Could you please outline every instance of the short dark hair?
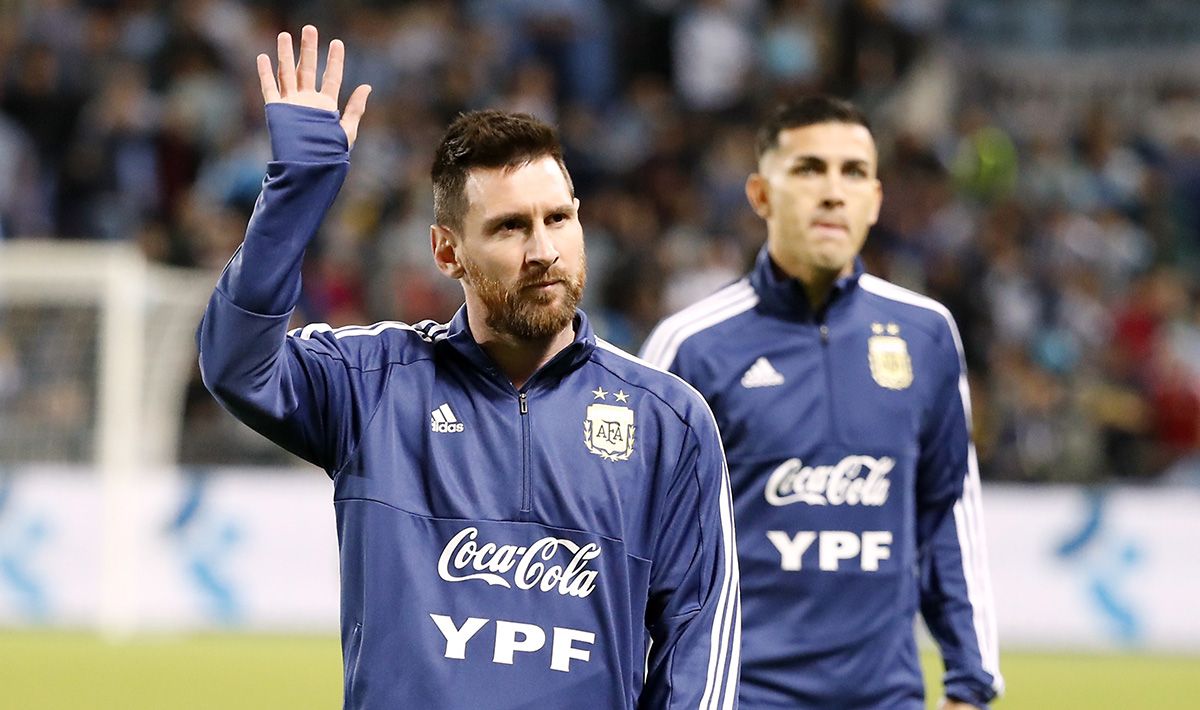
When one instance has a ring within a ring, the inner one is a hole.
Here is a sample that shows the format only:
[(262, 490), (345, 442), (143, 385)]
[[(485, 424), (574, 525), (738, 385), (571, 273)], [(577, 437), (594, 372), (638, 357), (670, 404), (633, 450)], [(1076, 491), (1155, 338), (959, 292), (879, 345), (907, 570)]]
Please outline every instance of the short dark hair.
[(758, 130), (756, 138), (756, 156), (760, 159), (767, 152), (777, 147), (780, 133), (785, 130), (823, 123), (843, 123), (860, 125), (870, 130), (871, 128), (866, 117), (853, 103), (827, 95), (811, 95), (789, 101), (778, 106)]
[(569, 190), (574, 196), (573, 183), (563, 161), (562, 149), (556, 130), (548, 124), (528, 114), (488, 110), (462, 112), (449, 126), (436, 151), (431, 171), (433, 185), (435, 218), (438, 224), (460, 230), (468, 207), (465, 190), (468, 173), (473, 168), (501, 168), (521, 166), (541, 157), (553, 157), (563, 172)]

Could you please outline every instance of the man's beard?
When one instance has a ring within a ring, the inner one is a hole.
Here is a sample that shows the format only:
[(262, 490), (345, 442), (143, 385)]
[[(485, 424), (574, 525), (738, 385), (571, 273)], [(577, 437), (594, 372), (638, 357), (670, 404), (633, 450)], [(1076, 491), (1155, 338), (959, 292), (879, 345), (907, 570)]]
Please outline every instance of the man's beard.
[[(468, 258), (460, 258), (467, 281), (473, 287), (486, 310), (485, 322), (493, 331), (523, 340), (543, 340), (553, 337), (569, 326), (572, 322), (586, 282), (586, 257), (578, 273), (572, 274), (557, 266), (524, 278), (510, 286), (487, 276)], [(525, 290), (528, 286), (548, 280), (560, 280), (564, 288), (562, 300), (556, 299), (556, 294)]]

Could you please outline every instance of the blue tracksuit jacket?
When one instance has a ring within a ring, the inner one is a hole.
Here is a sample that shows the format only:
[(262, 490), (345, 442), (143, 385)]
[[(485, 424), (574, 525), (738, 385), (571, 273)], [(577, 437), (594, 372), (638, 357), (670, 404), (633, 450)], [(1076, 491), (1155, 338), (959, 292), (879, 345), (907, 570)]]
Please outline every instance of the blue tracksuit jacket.
[(464, 309), (447, 325), (390, 323), (334, 329), (318, 323), (288, 333), (288, 321), (299, 292), (302, 255), (349, 169), (346, 139), (335, 113), (272, 103), (267, 110), (274, 155), (243, 244), (222, 275), (198, 331), (203, 381), (224, 406), (259, 432), (326, 470), (332, 478), (341, 562), (341, 618), (346, 708), (728, 708), (737, 705), (739, 599), (730, 497), (719, 436), (707, 405), (689, 386), (595, 338), (583, 313), (576, 315), (576, 339), (517, 391), (471, 337)]
[(983, 706), (1001, 689), (989, 576), (985, 564), (978, 475), (968, 427), (969, 400), (957, 330), (948, 311), (936, 302), (856, 270), (837, 284), (825, 308), (814, 313), (799, 282), (779, 276), (764, 248), (751, 275), (667, 319), (649, 336), (642, 357), (680, 375), (699, 389), (714, 409), (729, 458), (744, 594), (742, 708), (923, 708), (923, 684), (912, 627), (919, 608), (945, 659), (947, 694)]

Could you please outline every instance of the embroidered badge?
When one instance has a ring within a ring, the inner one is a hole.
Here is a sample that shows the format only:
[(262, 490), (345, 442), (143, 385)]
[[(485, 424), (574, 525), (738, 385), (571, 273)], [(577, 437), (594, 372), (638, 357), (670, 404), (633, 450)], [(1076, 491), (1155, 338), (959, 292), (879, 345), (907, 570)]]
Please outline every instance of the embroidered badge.
[(868, 354), (870, 369), (874, 380), (882, 387), (895, 390), (907, 389), (913, 383), (913, 372), (911, 359), (907, 347), (906, 341), (899, 337), (900, 327), (893, 323), (883, 324), (874, 322), (871, 327), (873, 333), (868, 342)]
[[(630, 407), (617, 404), (592, 403), (588, 406), (583, 428), (585, 445), (589, 451), (609, 461), (629, 460), (633, 450), (635, 429), (634, 412)], [(604, 400), (611, 393), (617, 402), (626, 403), (630, 397), (623, 390), (615, 393), (605, 392), (602, 387), (592, 392), (595, 399)]]

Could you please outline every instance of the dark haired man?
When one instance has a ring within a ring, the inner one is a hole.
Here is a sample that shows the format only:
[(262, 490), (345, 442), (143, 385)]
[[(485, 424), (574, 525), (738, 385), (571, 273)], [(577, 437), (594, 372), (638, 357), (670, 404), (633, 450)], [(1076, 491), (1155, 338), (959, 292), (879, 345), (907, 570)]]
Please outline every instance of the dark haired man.
[(462, 283), (466, 304), (449, 324), (387, 322), (334, 329), (321, 323), (285, 331), (299, 291), (302, 254), (343, 181), (368, 89), (360, 86), (337, 114), (344, 48), (332, 41), (322, 87), (316, 89), (317, 31), (304, 27), (299, 62), (293, 65), (291, 37), (280, 34), (278, 75), (265, 54), (257, 58), (274, 156), (244, 242), (221, 277), (199, 330), (201, 368), (207, 385), (227, 409), (274, 441), (325, 469), (333, 479), (341, 563), (346, 708), (731, 708), (737, 704), (739, 597), (729, 494), (719, 437), (706, 403), (680, 380), (635, 360), (594, 337), (584, 314), (576, 309), (585, 281), (583, 236), (576, 201), (553, 129), (527, 116), (489, 112), (467, 113), (449, 127), (433, 166), (437, 222), (430, 233), (437, 268)]
[(864, 273), (858, 254), (879, 212), (883, 192), (876, 176), (877, 151), (866, 120), (851, 104), (824, 97), (809, 97), (784, 106), (763, 125), (757, 141), (758, 169), (745, 184), (749, 202), (767, 224), (767, 241), (750, 276), (661, 322), (642, 349), (645, 359), (673, 371), (697, 387), (713, 407), (729, 457), (745, 595), (742, 708), (924, 708), (922, 675), (912, 629), (918, 608), (944, 655), (946, 708), (982, 707), (1001, 689), (979, 498), (979, 483), (969, 431), (969, 399), (957, 331), (949, 312), (936, 302)]

